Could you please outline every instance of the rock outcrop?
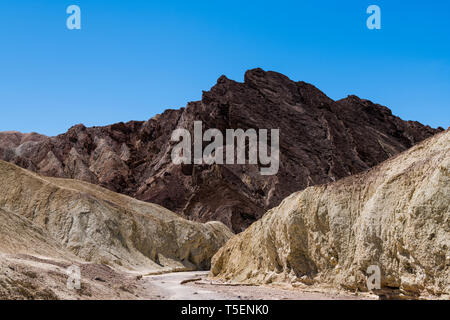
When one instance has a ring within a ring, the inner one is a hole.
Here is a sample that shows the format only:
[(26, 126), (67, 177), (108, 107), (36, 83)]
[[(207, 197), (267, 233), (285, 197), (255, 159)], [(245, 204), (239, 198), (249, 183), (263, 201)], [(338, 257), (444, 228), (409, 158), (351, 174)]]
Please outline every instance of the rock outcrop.
[(334, 183), (311, 187), (293, 194), (242, 233), (233, 237), (213, 258), (211, 275), (222, 280), (258, 284), (277, 282), (288, 282), (294, 284), (325, 284), (354, 291), (367, 291), (366, 279), (369, 274), (368, 267), (374, 265), (381, 269), (381, 285), (380, 294), (392, 294), (408, 296), (427, 295), (450, 298), (450, 131), (441, 133), (363, 173), (348, 177)]
[(72, 259), (76, 256), (79, 260), (101, 264), (142, 272), (209, 269), (211, 256), (232, 236), (231, 231), (220, 222), (209, 222), (205, 224), (189, 221), (158, 205), (143, 202), (82, 181), (66, 179), (44, 177), (0, 160), (0, 249), (0, 253), (13, 254), (22, 253), (57, 258)]
[[(244, 83), (235, 82), (222, 75), (211, 90), (203, 93), (202, 101), (192, 102), (180, 110), (169, 110), (145, 122), (134, 121), (102, 127), (87, 128), (82, 125), (73, 126), (67, 133), (54, 137), (47, 138), (40, 136), (25, 141), (19, 136), (9, 133), (8, 139), (0, 137), (0, 158), (46, 176), (71, 178), (86, 181), (141, 200), (159, 204), (191, 220), (203, 222), (214, 220), (222, 221), (236, 232), (240, 232), (262, 216), (265, 211), (276, 206), (289, 194), (313, 185), (330, 182), (365, 170), (408, 148), (440, 131), (411, 121), (404, 121), (393, 115), (388, 108), (352, 96), (336, 102), (310, 84), (292, 81), (282, 74), (255, 69), (246, 71)], [(260, 176), (259, 165), (172, 165), (170, 154), (174, 143), (169, 140), (175, 128), (185, 128), (191, 130), (195, 120), (203, 122), (204, 129), (215, 128), (223, 132), (227, 129), (280, 129), (280, 167), (278, 173), (272, 176)]]
[(14, 149), (20, 146), (28, 143), (39, 142), (48, 138), (43, 135), (35, 133), (22, 133), (15, 131), (4, 131), (0, 133), (0, 145), (3, 150), (8, 149)]

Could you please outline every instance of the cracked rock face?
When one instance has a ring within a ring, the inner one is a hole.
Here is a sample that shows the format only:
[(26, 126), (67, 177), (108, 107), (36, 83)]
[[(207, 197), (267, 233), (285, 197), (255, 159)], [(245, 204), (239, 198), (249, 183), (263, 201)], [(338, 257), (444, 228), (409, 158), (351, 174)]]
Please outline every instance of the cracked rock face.
[(380, 293), (401, 294), (408, 296), (429, 295), (448, 299), (450, 295), (450, 130), (432, 137), (403, 153), (386, 161), (366, 172), (346, 178), (334, 183), (311, 187), (293, 194), (242, 233), (233, 237), (212, 259), (212, 276), (223, 280), (257, 284), (276, 282), (286, 282), (294, 284), (326, 284), (350, 290), (367, 291), (368, 266), (374, 265), (381, 269), (381, 286)]
[(161, 206), (140, 201), (82, 181), (66, 179), (44, 177), (0, 160), (0, 245), (0, 253), (15, 254), (20, 253), (70, 259), (76, 256), (85, 261), (143, 272), (209, 269), (211, 256), (232, 236), (231, 231), (220, 222), (209, 222), (204, 224), (186, 220)]
[[(159, 204), (191, 220), (203, 222), (217, 219), (239, 233), (262, 216), (265, 211), (276, 206), (288, 195), (309, 186), (330, 182), (365, 170), (408, 148), (442, 130), (436, 130), (416, 122), (404, 121), (393, 115), (389, 109), (354, 96), (338, 101), (333, 101), (312, 85), (302, 82), (295, 82), (278, 73), (255, 69), (246, 71), (244, 83), (232, 81), (223, 76), (219, 78), (216, 85), (204, 93), (201, 101), (192, 102), (180, 110), (169, 110), (145, 122), (118, 123), (110, 126), (87, 128), (82, 125), (73, 126), (67, 133), (54, 137), (47, 137), (36, 135), (25, 137), (17, 133), (0, 133), (0, 158), (46, 176), (78, 179), (105, 187), (113, 191), (145, 201)], [(272, 176), (261, 176), (259, 165), (172, 165), (170, 154), (174, 143), (169, 140), (175, 128), (185, 128), (193, 132), (193, 121), (203, 121), (204, 129), (215, 128), (223, 132), (227, 129), (280, 129), (280, 167), (278, 173)]]

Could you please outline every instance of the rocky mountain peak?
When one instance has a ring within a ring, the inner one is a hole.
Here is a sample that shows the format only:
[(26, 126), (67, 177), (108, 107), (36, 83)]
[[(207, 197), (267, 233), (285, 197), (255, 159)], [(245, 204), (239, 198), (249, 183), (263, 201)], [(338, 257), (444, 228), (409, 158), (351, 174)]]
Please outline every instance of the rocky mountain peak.
[[(294, 82), (282, 74), (257, 68), (246, 72), (244, 82), (236, 82), (222, 75), (210, 90), (203, 92), (202, 100), (188, 103), (187, 107), (176, 110), (167, 110), (147, 121), (135, 121), (100, 127), (86, 128), (82, 125), (77, 125), (64, 134), (50, 138), (41, 136), (31, 144), (5, 142), (0, 134), (0, 158), (45, 175), (80, 179), (138, 199), (159, 204), (189, 219), (202, 222), (219, 219), (236, 232), (240, 232), (262, 216), (265, 211), (277, 205), (288, 195), (309, 186), (330, 182), (365, 170), (408, 148), (440, 131), (416, 122), (404, 121), (393, 115), (388, 108), (353, 96), (337, 101), (333, 101), (313, 85), (303, 82)], [(278, 173), (272, 176), (260, 176), (259, 165), (176, 165), (171, 162), (170, 153), (174, 143), (169, 140), (175, 128), (185, 128), (192, 131), (194, 121), (202, 121), (203, 129), (215, 128), (223, 132), (227, 129), (280, 129), (280, 165)]]

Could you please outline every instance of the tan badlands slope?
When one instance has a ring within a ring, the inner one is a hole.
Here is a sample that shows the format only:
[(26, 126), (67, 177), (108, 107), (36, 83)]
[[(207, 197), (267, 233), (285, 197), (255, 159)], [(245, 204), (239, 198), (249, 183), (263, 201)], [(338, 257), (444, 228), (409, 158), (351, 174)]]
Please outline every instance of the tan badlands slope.
[(212, 276), (224, 280), (258, 284), (274, 282), (283, 282), (311, 284), (325, 284), (352, 290), (367, 291), (366, 272), (369, 265), (377, 265), (381, 270), (381, 288), (408, 295), (431, 295), (444, 297), (450, 295), (450, 132), (447, 130), (368, 171), (330, 184), (312, 187), (289, 196), (277, 207), (267, 212), (264, 217), (242, 233), (233, 237), (212, 259)]
[(204, 224), (188, 221), (157, 205), (142, 202), (81, 181), (43, 177), (0, 160), (0, 254), (21, 254), (38, 255), (55, 258), (77, 259), (142, 272), (202, 269), (209, 268), (211, 256), (233, 235), (226, 226), (218, 222), (211, 222)]

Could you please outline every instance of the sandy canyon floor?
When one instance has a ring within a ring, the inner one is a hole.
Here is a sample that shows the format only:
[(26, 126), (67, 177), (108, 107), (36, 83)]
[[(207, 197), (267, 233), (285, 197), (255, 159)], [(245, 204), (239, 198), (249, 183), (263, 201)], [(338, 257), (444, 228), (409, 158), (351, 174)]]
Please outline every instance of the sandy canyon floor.
[(187, 272), (171, 273), (154, 276), (143, 277), (148, 282), (151, 288), (160, 292), (155, 298), (160, 299), (200, 300), (264, 300), (268, 299), (273, 300), (349, 300), (372, 299), (378, 299), (378, 297), (370, 295), (357, 295), (345, 294), (337, 292), (325, 292), (319, 289), (303, 289), (290, 287), (286, 286), (282, 287), (272, 286), (254, 286), (232, 285), (210, 280), (208, 277), (209, 272)]
[(188, 300), (338, 300), (378, 299), (376, 296), (336, 292), (314, 288), (295, 288), (287, 286), (260, 286), (232, 285), (214, 281), (208, 278), (209, 271), (202, 271), (169, 273), (153, 275), (145, 275), (134, 273), (117, 271), (106, 265), (85, 263), (79, 264), (81, 271), (81, 288), (77, 290), (67, 288), (67, 277), (66, 270), (68, 266), (67, 262), (59, 261), (50, 258), (24, 255), (1, 254), (0, 259), (0, 299), (69, 299), (73, 300), (110, 299)]

